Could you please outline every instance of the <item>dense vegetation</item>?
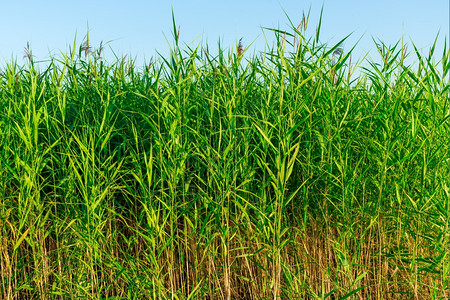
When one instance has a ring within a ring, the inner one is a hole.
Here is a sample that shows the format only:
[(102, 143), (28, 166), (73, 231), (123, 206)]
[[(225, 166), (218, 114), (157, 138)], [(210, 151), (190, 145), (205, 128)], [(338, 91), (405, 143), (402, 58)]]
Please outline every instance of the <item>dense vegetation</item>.
[[(316, 37), (305, 38), (307, 18), (297, 27), (293, 25), (290, 32), (271, 30), (278, 41), (273, 48), (249, 58), (241, 43), (233, 50), (210, 54), (207, 47), (180, 46), (175, 24), (173, 53), (141, 69), (125, 58), (109, 64), (100, 58), (102, 49), (91, 49), (88, 36), (83, 45), (49, 62), (42, 70), (29, 51), (25, 66), (12, 62), (0, 71), (0, 299), (112, 298), (164, 299), (440, 299), (449, 293), (448, 222), (449, 50), (443, 49), (442, 61), (434, 62), (435, 45), (426, 58), (416, 48), (409, 54), (403, 41), (393, 46), (377, 43), (380, 63), (367, 59), (365, 67), (351, 65), (351, 51), (345, 52), (341, 42), (331, 47), (319, 42), (320, 24)], [(404, 64), (410, 54), (416, 58), (416, 67)], [(351, 82), (355, 70), (362, 72)]]

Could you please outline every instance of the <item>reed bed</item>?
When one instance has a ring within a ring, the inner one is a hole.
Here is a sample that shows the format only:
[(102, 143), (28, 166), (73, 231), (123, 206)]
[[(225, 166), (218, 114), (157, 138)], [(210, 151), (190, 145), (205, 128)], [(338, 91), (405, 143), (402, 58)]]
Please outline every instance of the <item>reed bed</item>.
[[(174, 20), (174, 43), (169, 57), (161, 57), (140, 70), (131, 59), (121, 58), (110, 64), (101, 59), (101, 49), (92, 49), (88, 39), (67, 54), (51, 58), (42, 71), (28, 47), (25, 65), (10, 62), (0, 72), (0, 298), (9, 299), (443, 299), (449, 294), (449, 138), (449, 49), (443, 49), (442, 59), (435, 63), (435, 45), (425, 57), (418, 49), (408, 52), (402, 40), (395, 45), (378, 44), (379, 62), (367, 58), (352, 65), (350, 52), (341, 48), (345, 39), (333, 46), (319, 43), (320, 21), (315, 37), (305, 37), (308, 18), (303, 18), (302, 23), (286, 32), (267, 28), (276, 38), (276, 44), (259, 55), (249, 55), (242, 42), (233, 49), (211, 54), (207, 46), (182, 46)], [(415, 57), (416, 67), (405, 64), (407, 56)], [(352, 80), (355, 69), (362, 73)]]

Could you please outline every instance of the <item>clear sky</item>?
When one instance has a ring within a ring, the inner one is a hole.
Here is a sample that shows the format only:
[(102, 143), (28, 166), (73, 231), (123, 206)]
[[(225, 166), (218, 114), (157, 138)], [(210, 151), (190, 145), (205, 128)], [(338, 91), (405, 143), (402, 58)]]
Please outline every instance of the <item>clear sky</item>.
[[(311, 6), (309, 32), (312, 37), (318, 23), (322, 4), (324, 5), (321, 41), (331, 45), (353, 32), (351, 37), (344, 46), (344, 50), (351, 47), (362, 37), (354, 53), (358, 56), (370, 50), (374, 58), (376, 54), (372, 38), (383, 40), (387, 44), (394, 44), (404, 36), (407, 43), (411, 40), (426, 53), (439, 32), (438, 48), (442, 54), (445, 37), (449, 38), (449, 0), (371, 0), (338, 0), (311, 1), (263, 0), (239, 1), (233, 0), (221, 1), (191, 0), (129, 1), (104, 0), (88, 1), (84, 0), (72, 1), (51, 0), (29, 1), (4, 1), (0, 6), (2, 13), (0, 20), (1, 35), (0, 44), (0, 65), (16, 56), (18, 63), (23, 62), (24, 48), (28, 41), (37, 60), (47, 59), (50, 53), (66, 52), (76, 36), (79, 45), (86, 34), (89, 23), (91, 41), (95, 47), (102, 41), (111, 41), (109, 45), (120, 56), (127, 54), (135, 58), (138, 64), (150, 59), (158, 51), (163, 54), (167, 54), (169, 49), (165, 36), (171, 41), (172, 29), (172, 7), (175, 14), (176, 22), (181, 28), (180, 40), (184, 43), (190, 43), (198, 38), (193, 44), (207, 43), (213, 50), (219, 39), (225, 48), (233, 47), (241, 37), (245, 46), (253, 42), (250, 52), (264, 51), (265, 41), (260, 27), (278, 28), (284, 30), (288, 29), (288, 20), (285, 15), (284, 10), (296, 25), (300, 23), (303, 12), (307, 13)], [(274, 35), (267, 31), (266, 35), (271, 44)]]

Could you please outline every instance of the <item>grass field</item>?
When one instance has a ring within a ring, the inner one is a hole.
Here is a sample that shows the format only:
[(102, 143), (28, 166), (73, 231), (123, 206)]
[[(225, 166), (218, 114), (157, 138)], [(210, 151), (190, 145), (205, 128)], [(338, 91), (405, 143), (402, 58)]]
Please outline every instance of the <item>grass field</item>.
[[(158, 59), (142, 69), (124, 57), (110, 64), (100, 58), (102, 50), (90, 48), (88, 35), (81, 47), (74, 42), (72, 51), (54, 58), (43, 68), (27, 49), (26, 64), (8, 63), (0, 73), (0, 298), (7, 299), (444, 299), (449, 294), (449, 50), (432, 48), (426, 57), (411, 43), (409, 53), (401, 39), (397, 45), (377, 44), (380, 64), (366, 58), (364, 68), (351, 62), (351, 51), (342, 51), (342, 42), (332, 46), (319, 43), (320, 25), (316, 37), (304, 37), (307, 21), (305, 17), (299, 27), (293, 25), (289, 32), (270, 30), (278, 42), (261, 54), (249, 55), (243, 45), (211, 55), (207, 46), (190, 47), (181, 45), (175, 22), (172, 55)], [(405, 65), (407, 55), (415, 58), (416, 67)], [(432, 58), (443, 52), (439, 62)], [(362, 73), (352, 79), (355, 69)]]

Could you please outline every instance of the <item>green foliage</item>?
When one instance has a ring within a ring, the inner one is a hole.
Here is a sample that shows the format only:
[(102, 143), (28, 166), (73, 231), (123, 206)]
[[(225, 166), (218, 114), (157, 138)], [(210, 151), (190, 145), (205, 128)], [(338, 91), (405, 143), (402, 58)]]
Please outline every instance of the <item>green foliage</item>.
[(448, 221), (448, 163), (449, 51), (445, 48), (441, 62), (433, 63), (434, 46), (426, 58), (414, 47), (419, 65), (417, 70), (405, 65), (406, 45), (378, 45), (382, 64), (370, 60), (358, 78), (351, 79), (356, 67), (351, 64), (351, 52), (343, 53), (342, 41), (332, 47), (319, 43), (319, 30), (312, 40), (303, 36), (308, 21), (306, 17), (290, 33), (272, 29), (278, 43), (260, 56), (247, 57), (241, 44), (228, 54), (219, 46), (217, 57), (201, 46), (182, 48), (174, 21), (175, 45), (169, 57), (162, 57), (139, 72), (133, 61), (122, 58), (109, 65), (100, 58), (101, 48), (93, 52), (88, 38), (78, 50), (54, 59), (40, 72), (28, 48), (28, 64), (22, 67), (10, 62), (0, 73), (0, 296), (5, 299), (27, 298), (204, 299), (328, 299), (409, 299), (418, 296), (437, 300), (448, 295)]

